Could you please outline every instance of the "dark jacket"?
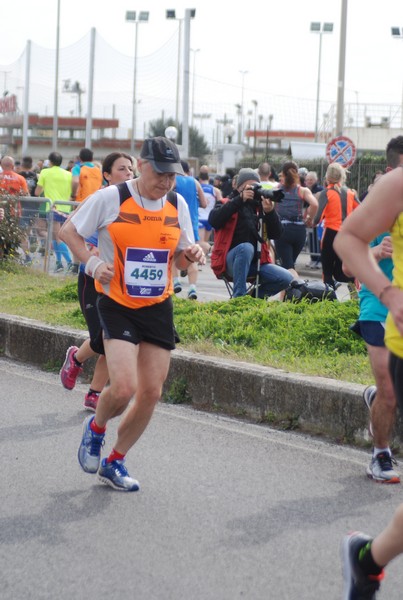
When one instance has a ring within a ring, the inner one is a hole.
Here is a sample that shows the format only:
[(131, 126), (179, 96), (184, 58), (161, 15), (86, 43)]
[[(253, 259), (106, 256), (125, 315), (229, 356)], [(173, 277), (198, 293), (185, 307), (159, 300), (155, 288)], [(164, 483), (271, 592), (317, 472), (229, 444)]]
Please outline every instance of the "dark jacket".
[[(214, 229), (218, 230), (222, 228), (236, 212), (238, 216), (230, 248), (232, 248), (242, 243), (249, 242), (253, 244), (256, 249), (259, 236), (259, 212), (260, 204), (253, 201), (243, 202), (238, 192), (234, 192), (225, 204), (218, 202), (210, 213), (208, 220)], [(266, 239), (277, 239), (281, 236), (283, 229), (276, 211), (274, 209), (269, 213), (262, 212), (262, 220), (266, 230), (263, 237)]]

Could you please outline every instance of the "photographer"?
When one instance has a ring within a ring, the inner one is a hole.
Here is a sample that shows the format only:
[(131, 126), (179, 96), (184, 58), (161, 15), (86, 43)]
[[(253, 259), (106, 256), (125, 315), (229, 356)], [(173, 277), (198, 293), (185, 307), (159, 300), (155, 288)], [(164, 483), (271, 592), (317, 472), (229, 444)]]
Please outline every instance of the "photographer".
[[(248, 277), (252, 277), (257, 274), (258, 262), (258, 243), (261, 244), (261, 261), (259, 273), (259, 298), (274, 295), (285, 289), (293, 278), (290, 272), (272, 263), (267, 240), (279, 238), (282, 232), (282, 226), (275, 210), (273, 200), (262, 196), (265, 190), (254, 190), (255, 185), (261, 183), (257, 174), (253, 169), (245, 168), (239, 172), (235, 189), (225, 203), (217, 203), (209, 215), (209, 222), (215, 230), (214, 245), (211, 260), (211, 265), (217, 277), (225, 272), (234, 281), (234, 290), (233, 297), (245, 296), (247, 289), (246, 282)], [(263, 236), (259, 231), (259, 223), (262, 222)]]

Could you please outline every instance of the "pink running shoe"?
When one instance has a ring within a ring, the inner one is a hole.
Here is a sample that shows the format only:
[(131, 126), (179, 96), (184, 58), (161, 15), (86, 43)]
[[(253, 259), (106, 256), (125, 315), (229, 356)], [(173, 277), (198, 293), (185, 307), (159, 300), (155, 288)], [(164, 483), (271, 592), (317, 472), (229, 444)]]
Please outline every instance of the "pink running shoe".
[(99, 394), (92, 392), (93, 393), (88, 392), (85, 397), (84, 402), (84, 407), (85, 409), (90, 411), (95, 412), (99, 397)]
[(78, 376), (82, 371), (83, 369), (77, 365), (73, 358), (74, 354), (78, 351), (78, 347), (72, 346), (68, 348), (66, 354), (66, 358), (62, 367), (60, 371), (60, 376), (62, 384), (66, 389), (71, 390), (75, 387), (76, 381)]

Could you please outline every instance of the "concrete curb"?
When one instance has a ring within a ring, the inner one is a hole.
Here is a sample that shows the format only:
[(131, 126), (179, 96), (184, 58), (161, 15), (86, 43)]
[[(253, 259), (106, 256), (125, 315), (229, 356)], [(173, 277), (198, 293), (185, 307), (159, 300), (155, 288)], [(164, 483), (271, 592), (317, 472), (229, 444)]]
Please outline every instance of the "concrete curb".
[[(225, 413), (288, 429), (294, 428), (318, 435), (324, 435), (335, 440), (361, 443), (368, 440), (368, 415), (364, 407), (362, 396), (364, 386), (330, 379), (313, 377), (256, 365), (200, 355), (176, 349), (172, 354), (171, 369), (163, 392), (177, 401), (180, 394), (187, 394), (195, 408)], [(44, 368), (56, 369), (60, 367), (64, 359), (67, 347), (71, 345), (80, 345), (87, 336), (85, 332), (60, 327), (56, 328), (30, 319), (0, 313), (0, 355)], [(94, 364), (85, 364), (84, 376), (88, 382)]]

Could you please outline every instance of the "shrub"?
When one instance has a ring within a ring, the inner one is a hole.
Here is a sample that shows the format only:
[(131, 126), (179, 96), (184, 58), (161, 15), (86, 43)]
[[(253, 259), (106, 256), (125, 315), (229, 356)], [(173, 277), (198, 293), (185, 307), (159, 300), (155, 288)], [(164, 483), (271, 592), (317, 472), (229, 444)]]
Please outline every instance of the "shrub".
[(16, 206), (17, 203), (15, 197), (7, 195), (1, 195), (1, 205), (4, 209), (5, 214), (4, 219), (0, 221), (0, 260), (11, 259), (15, 259), (18, 254), (17, 251), (21, 244), (23, 237), (23, 232), (19, 225), (18, 209)]

